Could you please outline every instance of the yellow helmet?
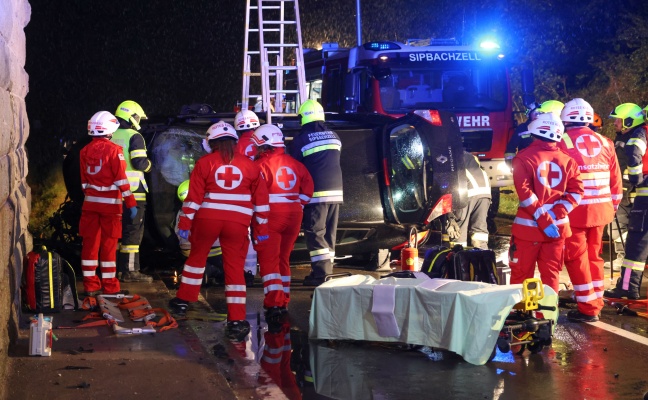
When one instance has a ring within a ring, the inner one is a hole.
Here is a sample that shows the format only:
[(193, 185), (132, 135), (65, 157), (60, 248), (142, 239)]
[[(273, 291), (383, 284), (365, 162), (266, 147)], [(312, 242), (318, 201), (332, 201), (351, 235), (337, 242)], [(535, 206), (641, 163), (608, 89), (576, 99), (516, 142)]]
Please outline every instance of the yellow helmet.
[(128, 100), (121, 103), (118, 107), (115, 113), (115, 116), (120, 118), (131, 123), (134, 129), (140, 130), (139, 122), (143, 119), (148, 119), (140, 105), (134, 101)]
[(537, 110), (538, 113), (553, 113), (560, 117), (561, 112), (564, 106), (565, 105), (561, 102), (556, 100), (550, 100), (543, 102)]
[(620, 119), (623, 121), (623, 130), (633, 128), (643, 123), (644, 123), (644, 115), (643, 111), (640, 106), (633, 103), (625, 103), (618, 106), (610, 113), (610, 117)]
[(323, 107), (316, 101), (312, 99), (310, 99), (301, 104), (298, 113), (301, 117), (301, 125), (316, 121), (324, 121), (325, 119)]
[(177, 191), (177, 195), (179, 200), (183, 202), (186, 198), (188, 194), (189, 186), (189, 180), (185, 180), (178, 186)]

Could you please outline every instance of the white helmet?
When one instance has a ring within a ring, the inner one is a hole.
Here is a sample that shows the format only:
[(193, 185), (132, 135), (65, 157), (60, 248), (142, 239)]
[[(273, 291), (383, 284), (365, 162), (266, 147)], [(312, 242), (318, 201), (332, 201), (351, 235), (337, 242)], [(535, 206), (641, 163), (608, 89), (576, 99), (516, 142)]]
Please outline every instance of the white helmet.
[(264, 124), (255, 131), (251, 138), (257, 147), (258, 146), (268, 145), (274, 147), (285, 147), (283, 134), (280, 129), (276, 126), (271, 124)]
[(528, 131), (533, 135), (551, 140), (556, 142), (560, 141), (564, 132), (564, 125), (557, 115), (553, 113), (540, 114), (537, 119), (528, 124)]
[(238, 137), (235, 130), (233, 126), (225, 122), (221, 121), (212, 125), (207, 131), (207, 136), (202, 142), (202, 146), (205, 151), (211, 153), (212, 151), (208, 143), (209, 140), (229, 137), (234, 139), (238, 142)]
[(256, 128), (260, 126), (259, 119), (257, 115), (253, 111), (247, 110), (242, 110), (236, 114), (235, 119), (235, 125), (237, 130), (247, 130)]
[(120, 126), (118, 122), (116, 117), (111, 113), (107, 111), (99, 111), (92, 116), (88, 122), (88, 134), (91, 136), (99, 136), (112, 135)]
[(564, 122), (593, 123), (594, 119), (594, 112), (592, 106), (588, 102), (581, 98), (576, 98), (566, 102), (560, 114), (560, 119)]

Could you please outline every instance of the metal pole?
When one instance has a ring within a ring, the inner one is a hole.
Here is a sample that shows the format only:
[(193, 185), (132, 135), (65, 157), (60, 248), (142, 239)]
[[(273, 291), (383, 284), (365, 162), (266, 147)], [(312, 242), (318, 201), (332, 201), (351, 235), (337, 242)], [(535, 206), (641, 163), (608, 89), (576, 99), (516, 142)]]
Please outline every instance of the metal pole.
[(360, 0), (356, 0), (356, 18), (357, 24), (356, 22), (357, 28), (357, 46), (361, 46), (362, 44), (362, 32), (361, 15), (361, 11)]

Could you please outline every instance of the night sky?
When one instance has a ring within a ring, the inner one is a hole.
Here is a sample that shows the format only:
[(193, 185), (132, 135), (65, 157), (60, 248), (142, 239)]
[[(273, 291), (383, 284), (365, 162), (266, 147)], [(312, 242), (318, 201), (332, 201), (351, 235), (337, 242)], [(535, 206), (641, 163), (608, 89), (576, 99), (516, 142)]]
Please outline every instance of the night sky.
[[(28, 144), (31, 164), (52, 155), (51, 146), (63, 138), (86, 135), (86, 121), (95, 112), (103, 109), (113, 112), (121, 101), (131, 99), (140, 103), (149, 116), (175, 115), (185, 103), (208, 103), (218, 110), (230, 111), (240, 96), (245, 1), (166, 0), (114, 1), (80, 0), (59, 1), (31, 0), (32, 18), (26, 29), (27, 45), (26, 70), (30, 77), (27, 109), (32, 131)], [(605, 0), (523, 1), (464, 1), (362, 0), (363, 41), (386, 39), (403, 41), (409, 37), (456, 37), (470, 42), (482, 31), (497, 36), (507, 49), (507, 57), (514, 68), (524, 62), (533, 64), (537, 72), (537, 94), (542, 100), (583, 95), (597, 108), (610, 108), (621, 101), (645, 101), (648, 84), (640, 82), (633, 86), (642, 90), (622, 99), (620, 95), (597, 98), (601, 89), (591, 83), (598, 79), (609, 87), (610, 81), (599, 71), (617, 69), (618, 63), (605, 64), (607, 48), (617, 54), (636, 50), (632, 31), (626, 29), (624, 43), (616, 43), (620, 30), (634, 25), (631, 17), (642, 19), (648, 14), (648, 1), (631, 0), (618, 3)], [(324, 41), (337, 41), (344, 45), (355, 45), (355, 0), (301, 0), (300, 5), (305, 46), (315, 47)], [(633, 34), (645, 39), (648, 35), (640, 30), (643, 23), (636, 23), (639, 30)]]

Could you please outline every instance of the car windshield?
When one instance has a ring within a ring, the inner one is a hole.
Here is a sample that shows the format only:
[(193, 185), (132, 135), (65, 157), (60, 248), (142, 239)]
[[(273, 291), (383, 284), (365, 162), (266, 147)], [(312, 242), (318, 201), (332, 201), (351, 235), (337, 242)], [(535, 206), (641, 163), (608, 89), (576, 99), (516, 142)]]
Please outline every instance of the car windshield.
[(506, 107), (508, 96), (506, 71), (503, 67), (496, 65), (482, 65), (474, 68), (423, 68), (419, 69), (391, 68), (391, 74), (380, 80), (380, 98), (383, 109), (390, 114), (401, 114), (418, 109), (438, 109), (468, 112), (473, 111), (497, 111), (502, 110)]

